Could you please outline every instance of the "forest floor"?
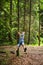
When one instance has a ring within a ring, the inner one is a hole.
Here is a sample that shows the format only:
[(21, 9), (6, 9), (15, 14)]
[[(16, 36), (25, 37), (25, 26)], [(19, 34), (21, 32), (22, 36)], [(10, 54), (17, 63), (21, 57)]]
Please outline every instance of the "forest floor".
[[(0, 46), (0, 65), (43, 65), (43, 46), (36, 46), (38, 47), (34, 46), (36, 47), (30, 46), (26, 46), (27, 48), (27, 52), (25, 54), (22, 47), (20, 47), (19, 52), (20, 50), (20, 54), (17, 58), (16, 53), (16, 48), (18, 47), (14, 46)], [(11, 51), (15, 52), (15, 54), (11, 53)], [(3, 51), (3, 52), (2, 53), (2, 51)], [(6, 52), (6, 53), (5, 54), (5, 52)]]

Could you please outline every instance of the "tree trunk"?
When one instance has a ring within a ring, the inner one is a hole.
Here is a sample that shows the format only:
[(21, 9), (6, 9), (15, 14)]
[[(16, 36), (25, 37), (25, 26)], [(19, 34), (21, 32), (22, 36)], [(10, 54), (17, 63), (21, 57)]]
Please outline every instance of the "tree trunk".
[(1, 13), (2, 2), (0, 0), (0, 15)]
[[(18, 19), (17, 17), (18, 25), (18, 32), (19, 30), (19, 0), (18, 0), (17, 7)], [(17, 45), (19, 41), (19, 36), (17, 31)], [(19, 49), (17, 49), (16, 54), (16, 56), (19, 56)]]
[(26, 0), (24, 0), (24, 22), (23, 31), (27, 32), (26, 31), (25, 27), (26, 21), (25, 23), (26, 17)]
[(10, 0), (10, 28), (12, 25), (12, 0)]
[(17, 17), (18, 23), (18, 32), (19, 30), (19, 0), (18, 1), (17, 5), (18, 13), (18, 19)]
[(25, 38), (24, 39), (26, 44), (26, 30), (27, 32), (26, 27), (26, 0), (24, 0), (24, 20), (23, 31), (25, 31)]
[(40, 0), (39, 1), (39, 47), (40, 45)]
[(30, 33), (31, 21), (31, 0), (30, 1), (30, 8), (29, 19), (29, 30), (28, 41), (28, 45), (30, 42)]
[[(10, 28), (12, 27), (12, 0), (10, 0), (10, 24), (9, 22)], [(12, 41), (11, 33), (11, 29), (10, 30), (8, 36), (9, 37), (9, 41)]]

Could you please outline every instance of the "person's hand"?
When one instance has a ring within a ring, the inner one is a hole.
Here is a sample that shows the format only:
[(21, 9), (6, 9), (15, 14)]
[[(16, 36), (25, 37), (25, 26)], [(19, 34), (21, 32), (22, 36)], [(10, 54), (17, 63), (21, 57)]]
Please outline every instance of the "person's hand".
[(25, 34), (24, 30), (22, 33), (23, 34)]
[(24, 32), (23, 32), (24, 34), (26, 33)]

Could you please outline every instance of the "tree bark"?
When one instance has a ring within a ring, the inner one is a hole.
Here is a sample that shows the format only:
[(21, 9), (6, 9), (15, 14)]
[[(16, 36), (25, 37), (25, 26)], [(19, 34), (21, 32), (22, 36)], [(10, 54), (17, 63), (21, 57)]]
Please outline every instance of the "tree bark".
[[(12, 0), (10, 0), (10, 23), (9, 24), (11, 29), (12, 26)], [(9, 40), (10, 41), (12, 42), (11, 31), (12, 30), (10, 30), (8, 34)]]
[(31, 21), (31, 0), (30, 1), (30, 8), (29, 19), (29, 29), (28, 40), (28, 44), (30, 44), (30, 33)]
[(18, 32), (19, 30), (19, 0), (18, 1), (17, 5), (18, 13), (18, 19), (17, 17), (18, 23)]
[(24, 0), (24, 24), (23, 29), (26, 33), (25, 25), (26, 27), (25, 23), (26, 25), (26, 0)]
[(40, 45), (40, 0), (39, 1), (39, 47)]
[(10, 28), (12, 25), (12, 0), (10, 0)]

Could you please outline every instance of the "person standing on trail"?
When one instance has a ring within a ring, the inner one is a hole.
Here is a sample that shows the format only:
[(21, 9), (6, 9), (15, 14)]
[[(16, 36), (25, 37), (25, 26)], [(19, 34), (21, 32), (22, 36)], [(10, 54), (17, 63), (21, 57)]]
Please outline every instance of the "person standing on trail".
[(27, 49), (27, 48), (24, 47), (24, 40), (25, 32), (24, 31), (20, 33), (21, 32), (18, 32), (19, 38), (19, 39), (17, 47), (17, 51), (21, 45), (22, 45), (22, 46), (24, 50), (25, 53)]

